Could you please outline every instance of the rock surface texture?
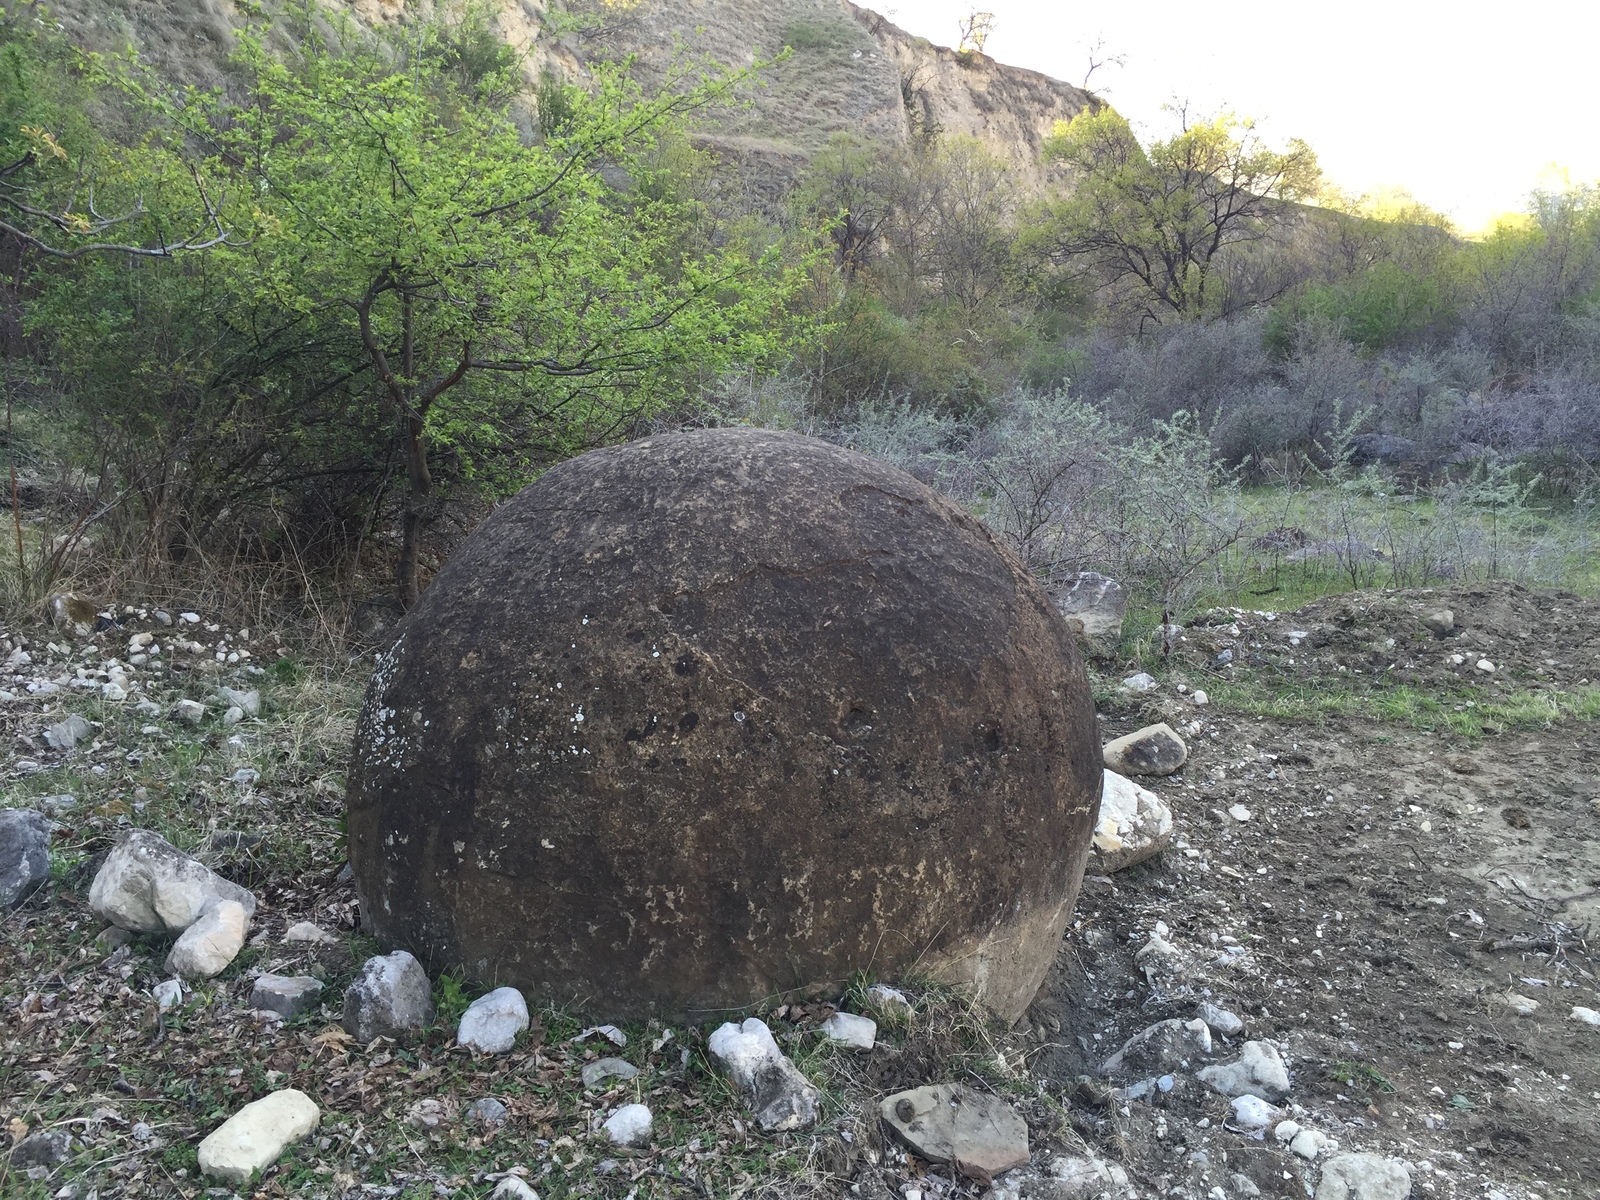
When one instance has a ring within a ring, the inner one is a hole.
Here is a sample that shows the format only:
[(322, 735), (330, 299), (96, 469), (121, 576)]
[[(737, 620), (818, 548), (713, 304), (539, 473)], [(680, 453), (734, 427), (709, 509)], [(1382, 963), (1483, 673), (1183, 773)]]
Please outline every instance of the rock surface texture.
[(1104, 774), (1103, 792), (1093, 838), (1092, 870), (1108, 874), (1139, 863), (1165, 850), (1171, 843), (1173, 832), (1173, 816), (1170, 808), (1159, 796), (1108, 769)]
[(0, 911), (6, 911), (23, 902), (49, 879), (50, 822), (41, 814), (33, 809), (0, 809)]
[(751, 1111), (763, 1129), (769, 1132), (791, 1130), (810, 1126), (816, 1122), (819, 1092), (780, 1050), (765, 1023), (757, 1018), (748, 1018), (740, 1025), (725, 1022), (708, 1039), (709, 1052), (744, 1097)]
[(826, 984), (868, 965), (885, 974), (910, 965), (971, 992), (995, 1013), (1015, 1019), (1041, 984), (1077, 894), (1102, 773), (1088, 683), (1071, 630), (1018, 562), (978, 522), (907, 475), (849, 450), (795, 435), (749, 428), (666, 435), (589, 453), (555, 467), (489, 518), (447, 564), (380, 656), (358, 725), (348, 797), (351, 857), (364, 916), (381, 942), (564, 1002), (578, 1000), (612, 1018), (706, 1012)]
[(936, 1084), (891, 1095), (880, 1104), (881, 1117), (895, 1135), (919, 1156), (933, 1162), (950, 1164), (957, 1172), (986, 1183), (997, 1175), (1029, 1161), (1028, 1127), (1022, 1118), (1001, 1100), (959, 1084)]
[(262, 1170), (276, 1161), (286, 1147), (302, 1139), (317, 1128), (320, 1118), (319, 1108), (307, 1095), (294, 1089), (285, 1089), (270, 1094), (243, 1107), (200, 1143), (197, 1154), (200, 1169), (203, 1174), (233, 1183), (247, 1183), (255, 1171)]
[(235, 902), (244, 909), (246, 918), (253, 915), (257, 902), (251, 892), (222, 878), (197, 860), (179, 850), (158, 835), (144, 830), (131, 831), (114, 847), (96, 875), (90, 889), (89, 904), (95, 915), (109, 924), (140, 933), (185, 931), (210, 909), (224, 901)]
[(403, 1038), (421, 1030), (433, 1020), (434, 1012), (428, 975), (413, 955), (405, 951), (396, 951), (388, 955), (371, 957), (364, 964), (360, 973), (346, 991), (341, 1024), (358, 1042), (366, 1043), (379, 1036)]

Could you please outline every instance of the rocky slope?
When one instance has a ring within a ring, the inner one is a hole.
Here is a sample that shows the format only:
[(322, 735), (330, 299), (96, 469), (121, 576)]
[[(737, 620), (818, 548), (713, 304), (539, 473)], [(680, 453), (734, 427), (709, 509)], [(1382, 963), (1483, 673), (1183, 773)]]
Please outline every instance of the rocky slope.
[[(791, 49), (788, 59), (762, 72), (762, 81), (738, 106), (706, 116), (697, 137), (731, 164), (743, 164), (749, 186), (770, 198), (781, 195), (812, 154), (837, 132), (855, 132), (898, 145), (929, 129), (975, 137), (1006, 162), (1024, 189), (1039, 191), (1054, 175), (1042, 162), (1041, 146), (1056, 121), (1070, 118), (1094, 101), (1088, 92), (1040, 74), (1001, 64), (981, 53), (958, 53), (907, 33), (876, 13), (841, 0), (571, 0), (556, 22), (544, 0), (500, 0), (495, 20), (503, 37), (526, 54), (530, 81), (549, 69), (576, 81), (597, 61), (631, 57), (645, 85), (660, 85), (672, 72), (709, 61), (732, 67), (747, 67)], [(232, 33), (255, 6), (228, 0), (188, 0), (182, 5), (145, 0), (59, 0), (51, 12), (81, 44), (105, 51), (132, 45), (156, 68), (179, 82), (220, 83)], [(400, 23), (433, 7), (431, 0), (325, 0), (371, 26)], [(278, 35), (287, 41), (291, 22), (284, 22)]]
[(958, 53), (909, 34), (875, 12), (841, 0), (646, 0), (621, 12), (599, 0), (588, 0), (591, 18), (602, 23), (592, 31), (564, 36), (550, 49), (570, 64), (634, 55), (643, 78), (658, 83), (676, 65), (702, 58), (741, 68), (790, 48), (789, 58), (764, 72), (764, 83), (739, 110), (715, 114), (701, 130), (702, 139), (732, 159), (759, 165), (764, 173), (785, 178), (837, 132), (858, 133), (898, 145), (926, 131), (976, 138), (1004, 160), (1025, 189), (1039, 190), (1053, 178), (1041, 159), (1042, 144), (1057, 120), (1070, 119), (1093, 101), (1087, 92), (1035, 72), (1006, 66), (981, 53)]

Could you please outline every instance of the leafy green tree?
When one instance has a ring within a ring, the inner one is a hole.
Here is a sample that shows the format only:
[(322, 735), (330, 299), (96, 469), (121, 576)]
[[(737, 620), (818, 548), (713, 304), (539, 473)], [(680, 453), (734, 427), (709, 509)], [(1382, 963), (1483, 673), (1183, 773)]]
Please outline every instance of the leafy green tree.
[(1044, 150), (1048, 158), (1069, 166), (1075, 177), (1071, 197), (1054, 205), (1040, 233), (1058, 258), (1086, 263), (1133, 307), (1142, 323), (1226, 316), (1247, 304), (1271, 297), (1230, 295), (1220, 270), (1230, 249), (1259, 240), (1293, 216), (1290, 202), (1313, 196), (1320, 176), (1315, 155), (1303, 142), (1293, 141), (1281, 152), (1265, 146), (1251, 122), (1227, 113), (1198, 123), (1180, 111), (1180, 131), (1171, 137), (1142, 147), (1125, 118), (1109, 107), (1086, 110), (1070, 121), (1058, 123)]
[(686, 396), (698, 381), (734, 365), (758, 365), (784, 347), (783, 306), (799, 275), (771, 246), (685, 244), (693, 206), (662, 182), (651, 152), (685, 114), (725, 97), (736, 76), (644, 100), (619, 71), (598, 70), (591, 90), (568, 89), (558, 105), (563, 119), (535, 140), (518, 121), (516, 62), (495, 56), (467, 55), (435, 25), (409, 29), (384, 42), (337, 23), (329, 35), (307, 20), (305, 41), (290, 60), (275, 58), (255, 31), (242, 33), (234, 62), (242, 78), (241, 99), (190, 92), (180, 104), (132, 77), (123, 86), (208, 152), (200, 178), (252, 200), (229, 213), (239, 234), (219, 249), (252, 301), (300, 316), (309, 329), (340, 329), (359, 344), (406, 477), (396, 586), (406, 607), (418, 597), (420, 536), (435, 512), (434, 466), (443, 452), (468, 474), (496, 469), (513, 485), (542, 462), (615, 436), (636, 421)]
[(106, 120), (108, 112), (95, 113), (96, 88), (80, 69), (80, 55), (32, 0), (0, 1), (0, 238), (19, 254), (74, 260), (103, 252), (160, 259), (220, 245), (227, 238), (215, 200), (200, 185), (199, 178), (156, 139), (131, 152), (104, 136), (95, 119)]

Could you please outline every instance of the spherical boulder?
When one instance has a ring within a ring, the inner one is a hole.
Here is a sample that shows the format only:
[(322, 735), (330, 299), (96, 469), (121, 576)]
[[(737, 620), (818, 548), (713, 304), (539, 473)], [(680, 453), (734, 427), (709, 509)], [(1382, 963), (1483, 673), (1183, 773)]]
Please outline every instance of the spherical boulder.
[(555, 467), (490, 516), (447, 563), (379, 658), (358, 723), (348, 791), (350, 854), (365, 924), (384, 943), (446, 968), (611, 1017), (709, 1018), (769, 998), (841, 986), (855, 970), (887, 978), (912, 971), (963, 986), (1002, 1017), (1020, 1015), (1047, 972), (1079, 888), (1103, 773), (1092, 699), (1072, 632), (1018, 562), (983, 525), (905, 473), (827, 442), (761, 429), (719, 429), (658, 436), (586, 454)]

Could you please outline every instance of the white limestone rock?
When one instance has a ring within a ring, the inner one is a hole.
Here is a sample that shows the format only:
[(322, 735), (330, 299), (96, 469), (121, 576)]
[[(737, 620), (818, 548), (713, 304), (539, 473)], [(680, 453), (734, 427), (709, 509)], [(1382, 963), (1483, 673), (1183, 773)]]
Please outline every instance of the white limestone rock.
[(1324, 1163), (1314, 1200), (1405, 1200), (1411, 1194), (1412, 1182), (1407, 1167), (1397, 1160), (1370, 1153), (1343, 1153), (1332, 1156)]
[(831, 1042), (859, 1051), (871, 1051), (875, 1044), (877, 1024), (871, 1018), (843, 1012), (836, 1012), (820, 1025), (822, 1032)]
[(1214, 1034), (1224, 1037), (1235, 1037), (1244, 1031), (1244, 1021), (1234, 1013), (1209, 1002), (1202, 1002), (1197, 1006), (1196, 1016), (1207, 1024)]
[(456, 1038), (457, 1044), (485, 1053), (499, 1054), (511, 1051), (517, 1034), (529, 1026), (529, 1015), (526, 1003), (520, 991), (511, 987), (501, 987), (473, 1001), (461, 1018)]
[(254, 1173), (273, 1164), (286, 1148), (314, 1132), (320, 1121), (320, 1110), (309, 1097), (296, 1089), (283, 1089), (244, 1106), (202, 1142), (198, 1149), (198, 1163), (203, 1174), (235, 1184), (248, 1182)]
[(1223, 1095), (1230, 1097), (1253, 1095), (1269, 1102), (1281, 1101), (1291, 1089), (1287, 1070), (1276, 1048), (1267, 1042), (1249, 1041), (1243, 1045), (1240, 1057), (1232, 1063), (1209, 1066), (1198, 1072), (1198, 1078)]
[(247, 918), (253, 915), (257, 902), (250, 891), (222, 878), (199, 861), (173, 847), (160, 836), (147, 830), (132, 830), (113, 848), (90, 886), (89, 908), (104, 922), (140, 933), (185, 931), (207, 911), (225, 900), (241, 905)]
[(258, 690), (241, 691), (221, 686), (218, 690), (218, 699), (227, 706), (239, 708), (241, 716), (253, 718), (259, 716), (261, 705), (260, 694)]
[(1094, 850), (1093, 866), (1099, 873), (1110, 874), (1143, 861), (1165, 850), (1170, 844), (1173, 832), (1173, 816), (1170, 808), (1158, 795), (1107, 769), (1104, 774), (1100, 805), (1092, 843)]
[(340, 939), (310, 921), (300, 921), (286, 928), (284, 936), (284, 943), (334, 944)]
[(808, 1127), (816, 1122), (819, 1092), (779, 1049), (768, 1027), (759, 1018), (748, 1018), (741, 1025), (727, 1022), (712, 1033), (708, 1042), (708, 1051), (742, 1094), (758, 1123), (766, 1132), (785, 1131)]
[(248, 933), (251, 913), (235, 900), (224, 900), (209, 908), (178, 937), (166, 960), (166, 969), (180, 978), (211, 978), (219, 974), (230, 964), (244, 946)]
[(1254, 1132), (1265, 1130), (1282, 1117), (1281, 1110), (1254, 1095), (1248, 1094), (1234, 1098), (1231, 1102), (1231, 1123), (1239, 1129)]
[(615, 1111), (604, 1123), (603, 1128), (607, 1136), (613, 1144), (633, 1148), (642, 1148), (649, 1145), (653, 1132), (653, 1117), (649, 1108), (642, 1104), (635, 1103), (623, 1106)]
[(425, 1028), (433, 1020), (434, 1012), (431, 996), (431, 984), (421, 964), (408, 951), (398, 950), (388, 955), (369, 958), (346, 992), (341, 1024), (360, 1043), (367, 1044), (380, 1035), (402, 1039)]

